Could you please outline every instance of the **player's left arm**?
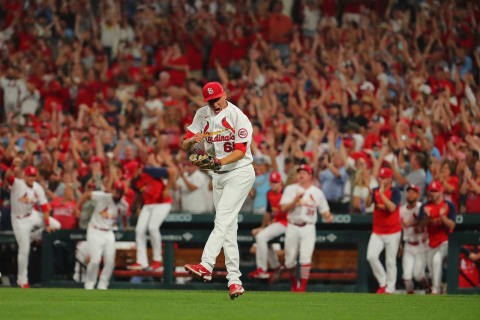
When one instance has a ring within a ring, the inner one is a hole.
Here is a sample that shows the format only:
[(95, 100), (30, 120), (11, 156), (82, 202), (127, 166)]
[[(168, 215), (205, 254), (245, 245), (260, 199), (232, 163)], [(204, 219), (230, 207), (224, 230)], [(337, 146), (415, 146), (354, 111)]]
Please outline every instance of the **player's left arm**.
[(221, 165), (229, 164), (242, 159), (247, 151), (248, 144), (252, 138), (253, 129), (251, 123), (245, 115), (243, 115), (238, 117), (237, 122), (235, 126), (235, 137), (234, 150), (228, 155), (220, 160)]
[(45, 194), (45, 190), (43, 188), (40, 184), (38, 184), (39, 188), (36, 191), (38, 196), (40, 208), (42, 212), (45, 225), (45, 230), (50, 233), (53, 229), (50, 226), (49, 220), (51, 208), (50, 204), (49, 204)]
[(330, 223), (333, 221), (333, 217), (330, 211), (330, 209), (327, 201), (322, 191), (321, 190), (317, 198), (317, 208), (320, 213), (321, 213), (322, 217), (326, 223)]
[(454, 204), (449, 201), (446, 201), (446, 202), (448, 206), (448, 213), (447, 215), (443, 214), (440, 215), (441, 220), (444, 225), (452, 232), (456, 224), (455, 222), (456, 216), (456, 208)]

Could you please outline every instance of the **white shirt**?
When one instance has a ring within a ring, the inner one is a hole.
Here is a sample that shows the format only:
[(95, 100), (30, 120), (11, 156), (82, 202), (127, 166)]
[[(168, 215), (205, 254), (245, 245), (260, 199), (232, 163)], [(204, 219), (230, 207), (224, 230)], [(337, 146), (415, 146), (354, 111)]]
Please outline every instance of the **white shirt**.
[(112, 230), (117, 221), (118, 215), (124, 215), (127, 213), (128, 205), (126, 201), (122, 198), (119, 203), (115, 203), (111, 193), (106, 193), (102, 191), (93, 191), (91, 195), (91, 199), (95, 202), (95, 205), (91, 219), (89, 223), (89, 227), (96, 227), (96, 228)]
[(287, 186), (284, 190), (280, 203), (282, 205), (287, 204), (292, 202), (298, 194), (304, 193), (303, 196), (296, 206), (288, 212), (288, 219), (289, 223), (304, 223), (315, 224), (317, 221), (317, 210), (322, 214), (330, 211), (328, 203), (322, 191), (317, 187), (313, 185), (306, 190), (297, 183)]
[(208, 134), (204, 140), (204, 146), (207, 153), (219, 159), (223, 159), (234, 151), (234, 143), (247, 143), (245, 156), (241, 159), (232, 163), (222, 166), (221, 171), (228, 171), (243, 167), (252, 163), (253, 159), (250, 147), (251, 143), (253, 128), (248, 118), (238, 107), (227, 101), (228, 105), (219, 114), (215, 114), (208, 105), (204, 106), (197, 110), (193, 122), (187, 129), (194, 134), (201, 133)]
[(11, 207), (11, 214), (12, 218), (21, 218), (27, 214), (31, 214), (35, 204), (43, 205), (48, 203), (44, 190), (42, 186), (36, 182), (33, 183), (32, 187), (28, 186), (23, 179), (15, 178), (13, 183), (11, 187), (10, 199)]
[(8, 79), (3, 76), (0, 80), (0, 85), (4, 92), (4, 108), (6, 112), (14, 112), (19, 111), (21, 101), (27, 90), (25, 83), (22, 79)]
[(204, 213), (209, 212), (209, 193), (208, 187), (210, 180), (208, 176), (199, 170), (197, 170), (190, 175), (186, 174), (185, 173), (185, 177), (189, 182), (198, 188), (192, 191), (191, 191), (181, 177), (177, 181), (178, 186), (180, 187), (181, 195), (182, 211), (193, 213)]
[[(149, 110), (148, 112), (155, 111), (160, 111), (164, 110), (164, 106), (161, 100), (159, 99), (155, 99), (151, 100), (147, 100), (145, 103), (145, 107)], [(157, 117), (153, 117), (146, 112), (148, 111), (143, 109), (142, 108), (143, 117), (142, 115), (141, 128), (144, 129), (148, 129), (151, 124), (157, 123)]]
[[(399, 210), (400, 217), (405, 224), (410, 224), (418, 222), (419, 211), (421, 206), (421, 202), (417, 202), (414, 208), (409, 209), (406, 204), (402, 205)], [(415, 226), (411, 226), (403, 229), (403, 240), (407, 242), (421, 242), (425, 241), (427, 237), (425, 233), (415, 233)]]

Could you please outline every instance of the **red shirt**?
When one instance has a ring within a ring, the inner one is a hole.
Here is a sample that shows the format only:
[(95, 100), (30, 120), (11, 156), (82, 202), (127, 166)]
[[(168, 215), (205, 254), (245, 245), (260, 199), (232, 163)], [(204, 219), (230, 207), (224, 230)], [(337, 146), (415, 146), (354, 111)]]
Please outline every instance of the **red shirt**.
[(383, 209), (378, 206), (383, 204), (378, 187), (373, 190), (372, 201), (374, 202), (375, 206), (373, 214), (373, 233), (382, 235), (383, 234), (391, 234), (402, 231), (401, 225), (399, 211), (401, 196), (400, 191), (396, 188), (390, 188), (384, 192), (385, 196), (396, 205), (396, 210), (393, 212), (391, 212), (386, 208)]
[(166, 203), (170, 203), (174, 200), (170, 196), (166, 198), (163, 197), (163, 193), (165, 188), (165, 185), (161, 179), (156, 179), (146, 173), (142, 173), (140, 177), (136, 183), (136, 187), (141, 191), (144, 203), (144, 205), (153, 204)]
[(445, 213), (451, 220), (455, 221), (456, 214), (456, 210), (454, 205), (452, 202), (444, 200), (439, 204), (428, 202), (421, 207), (419, 217), (420, 222), (426, 216), (432, 218), (430, 222), (427, 226), (427, 231), (429, 238), (429, 245), (431, 248), (435, 248), (442, 244), (443, 242), (448, 241), (448, 234), (453, 231), (448, 229), (442, 222), (440, 216)]
[(267, 193), (267, 212), (270, 212), (274, 214), (273, 220), (274, 222), (278, 222), (284, 225), (286, 227), (288, 223), (287, 218), (287, 213), (289, 212), (281, 211), (280, 208), (280, 201), (282, 196), (283, 190), (277, 193), (270, 189)]
[(77, 220), (75, 216), (74, 210), (76, 201), (64, 202), (64, 198), (60, 197), (56, 197), (50, 204), (51, 205), (53, 214), (52, 215), (55, 219), (59, 221), (61, 225), (61, 229), (75, 229), (77, 226)]

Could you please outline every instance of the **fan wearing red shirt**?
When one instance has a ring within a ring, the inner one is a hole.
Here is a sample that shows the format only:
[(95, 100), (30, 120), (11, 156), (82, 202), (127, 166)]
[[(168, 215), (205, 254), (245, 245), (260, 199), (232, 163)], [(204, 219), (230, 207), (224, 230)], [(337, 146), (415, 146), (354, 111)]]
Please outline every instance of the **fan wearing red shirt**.
[[(256, 241), (256, 261), (257, 269), (249, 274), (249, 277), (259, 279), (267, 279), (276, 280), (275, 277), (278, 277), (280, 269), (280, 264), (274, 250), (268, 247), (268, 242), (273, 239), (284, 234), (288, 223), (287, 220), (287, 212), (281, 211), (280, 206), (280, 201), (282, 197), (283, 187), (280, 174), (275, 171), (270, 174), (269, 178), (271, 189), (267, 194), (267, 210), (264, 216), (262, 227), (253, 230), (252, 233), (255, 237)], [(271, 276), (267, 271), (267, 259), (271, 268), (275, 270)]]
[(420, 223), (419, 228), (426, 227), (427, 232), (429, 239), (429, 245), (427, 257), (427, 263), (432, 279), (432, 294), (439, 294), (441, 290), (442, 268), (444, 260), (448, 252), (448, 236), (453, 230), (455, 226), (456, 208), (454, 204), (448, 200), (444, 200), (443, 191), (444, 189), (442, 183), (438, 181), (433, 181), (428, 188), (429, 195), (431, 200), (427, 202), (421, 207), (419, 217)]
[(52, 217), (59, 221), (61, 225), (61, 229), (75, 229), (77, 226), (77, 219), (75, 215), (75, 208), (76, 202), (74, 198), (74, 193), (71, 187), (66, 187), (64, 193), (64, 197), (58, 197), (53, 200), (50, 204), (52, 211)]
[[(372, 196), (367, 199), (366, 207), (369, 207), (373, 202), (375, 205), (373, 215), (373, 231), (369, 240), (367, 251), (367, 259), (370, 264), (373, 273), (379, 284), (378, 294), (387, 293), (393, 293), (395, 289), (397, 274), (396, 258), (401, 238), (401, 222), (399, 212), (401, 197), (400, 191), (396, 188), (392, 188), (392, 169), (384, 167), (380, 169), (379, 176), (379, 183), (380, 187), (375, 189), (371, 192)], [(385, 248), (386, 272), (379, 258), (380, 254)]]

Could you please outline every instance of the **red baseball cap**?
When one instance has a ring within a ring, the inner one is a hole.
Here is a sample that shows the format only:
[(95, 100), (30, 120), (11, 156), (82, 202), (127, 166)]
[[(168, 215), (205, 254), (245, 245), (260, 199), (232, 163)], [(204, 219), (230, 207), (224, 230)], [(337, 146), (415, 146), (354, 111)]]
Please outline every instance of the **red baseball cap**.
[(311, 168), (308, 164), (303, 164), (298, 167), (297, 172), (302, 171), (300, 170), (304, 170), (307, 171), (311, 176), (313, 172)]
[(95, 156), (96, 157), (92, 157), (90, 160), (90, 163), (94, 163), (97, 162), (101, 164), (103, 164), (103, 159), (101, 157)]
[(443, 190), (443, 186), (441, 182), (437, 181), (432, 181), (428, 187), (428, 191), (434, 191), (442, 192)]
[(36, 176), (38, 173), (38, 171), (36, 167), (31, 166), (27, 166), (24, 173), (25, 173), (26, 176)]
[(418, 193), (420, 193), (420, 190), (418, 186), (414, 184), (409, 184), (406, 189), (407, 191), (409, 190), (413, 190), (417, 192)]
[(381, 178), (392, 178), (392, 171), (391, 169), (387, 167), (384, 167), (380, 169), (379, 176)]
[(125, 185), (120, 181), (116, 181), (113, 186), (114, 189), (116, 190), (120, 190), (124, 191), (125, 189)]
[(270, 181), (270, 182), (274, 183), (281, 182), (281, 176), (277, 171), (273, 171), (270, 175), (269, 179)]
[(208, 83), (204, 85), (203, 90), (204, 101), (206, 102), (210, 100), (218, 98), (222, 96), (224, 92), (222, 85), (218, 82), (208, 82)]

